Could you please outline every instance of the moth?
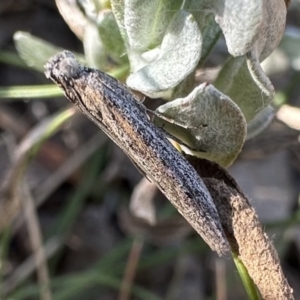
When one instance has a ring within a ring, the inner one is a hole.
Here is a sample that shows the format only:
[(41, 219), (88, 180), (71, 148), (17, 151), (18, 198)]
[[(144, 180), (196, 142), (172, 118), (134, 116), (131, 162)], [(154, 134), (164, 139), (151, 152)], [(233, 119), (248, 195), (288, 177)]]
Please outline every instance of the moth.
[(133, 93), (125, 86), (117, 80), (102, 71), (82, 66), (71, 52), (64, 51), (52, 57), (45, 66), (45, 76), (49, 78), (63, 90), (67, 98), (73, 103), (123, 150), (142, 174), (146, 176), (150, 181), (155, 183), (161, 191), (191, 225), (202, 237), (210, 247), (220, 255), (224, 255), (229, 249), (228, 242), (225, 236), (217, 210), (211, 197), (204, 183), (193, 167), (187, 161), (173, 146), (168, 140), (164, 131), (156, 126), (149, 120), (146, 107), (136, 99)]

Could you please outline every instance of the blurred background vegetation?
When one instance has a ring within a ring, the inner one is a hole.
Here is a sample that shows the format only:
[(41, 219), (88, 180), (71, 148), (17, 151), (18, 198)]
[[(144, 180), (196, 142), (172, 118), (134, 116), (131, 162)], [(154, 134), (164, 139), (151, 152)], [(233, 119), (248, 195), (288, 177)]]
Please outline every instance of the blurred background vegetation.
[[(67, 49), (79, 53), (84, 53), (83, 43), (74, 35), (60, 15), (54, 0), (9, 0), (0, 2), (0, 127), (1, 131), (0, 154), (0, 173), (3, 200), (9, 196), (22, 204), (22, 209), (15, 208), (8, 212), (0, 208), (0, 225), (5, 224), (11, 213), (14, 217), (0, 236), (0, 255), (1, 299), (85, 299), (89, 300), (132, 299), (246, 299), (246, 294), (231, 260), (220, 259), (213, 253), (160, 193), (146, 182), (121, 150), (90, 122), (75, 110), (42, 73), (41, 61), (62, 49)], [(265, 131), (247, 142), (238, 158), (229, 170), (252, 201), (253, 205), (280, 255), (285, 274), (294, 290), (296, 299), (300, 299), (300, 229), (298, 223), (300, 218), (299, 203), (300, 157), (299, 133), (300, 127), (300, 64), (300, 1), (293, 1), (288, 11), (286, 33), (280, 45), (262, 65), (276, 88), (276, 105), (283, 105), (278, 111), (274, 120)], [(141, 187), (147, 187), (148, 197), (154, 197), (158, 221), (153, 227), (130, 214), (129, 206)], [(214, 50), (208, 58), (200, 75), (202, 81), (211, 81), (228, 55), (225, 42), (221, 37)], [(107, 71), (124, 80), (129, 66), (112, 69), (107, 65)], [(154, 109), (161, 104), (160, 100), (146, 100), (146, 104)], [(20, 57), (27, 56), (27, 64)], [(93, 60), (86, 56), (81, 59)], [(32, 62), (28, 62), (31, 54)]]

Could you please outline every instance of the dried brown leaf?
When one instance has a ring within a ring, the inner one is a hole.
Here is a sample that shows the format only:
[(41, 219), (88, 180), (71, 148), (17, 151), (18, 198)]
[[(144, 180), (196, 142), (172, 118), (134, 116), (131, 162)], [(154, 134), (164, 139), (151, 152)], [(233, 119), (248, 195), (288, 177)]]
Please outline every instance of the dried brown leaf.
[(271, 300), (278, 299), (294, 299), (293, 295), (293, 291), (289, 285), (283, 273), (278, 255), (271, 241), (263, 230), (256, 213), (246, 197), (238, 186), (235, 180), (226, 171), (216, 164), (202, 159), (200, 160), (194, 157), (187, 156), (187, 158), (199, 173), (203, 179), (215, 203), (218, 210), (223, 228), (233, 252), (237, 253), (239, 258), (244, 264), (254, 282), (257, 286), (263, 298)]

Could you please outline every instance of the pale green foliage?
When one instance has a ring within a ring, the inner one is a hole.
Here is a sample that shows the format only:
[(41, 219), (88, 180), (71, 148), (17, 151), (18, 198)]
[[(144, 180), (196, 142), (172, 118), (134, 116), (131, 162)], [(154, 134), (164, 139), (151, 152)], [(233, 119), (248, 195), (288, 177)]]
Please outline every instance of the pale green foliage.
[(170, 13), (171, 7), (171, 1), (162, 1), (158, 0), (148, 1), (132, 0), (130, 1), (125, 1), (124, 18), (124, 25), (129, 46), (128, 50), (135, 51), (140, 53), (148, 50), (154, 46), (160, 44), (164, 35), (166, 27), (169, 25), (172, 17), (172, 13)]
[(104, 10), (110, 7), (110, 1), (108, 0), (77, 0), (79, 6), (84, 10), (87, 17), (91, 20), (95, 20), (97, 17), (98, 13), (102, 10)]
[(118, 27), (113, 14), (110, 10), (104, 10), (99, 12), (97, 16), (94, 20), (90, 20), (84, 32), (84, 38), (83, 42), (85, 55), (88, 63), (90, 67), (100, 68), (105, 71), (110, 70), (111, 66), (111, 62), (106, 58), (110, 57), (109, 58), (116, 63), (127, 63), (127, 59), (126, 52)]
[[(194, 155), (215, 161), (224, 166), (229, 165), (236, 157), (240, 151), (245, 139), (246, 131), (246, 124), (244, 116), (238, 106), (228, 97), (221, 93), (211, 85), (202, 84), (197, 87), (186, 97), (177, 99), (159, 107), (156, 111), (168, 117), (173, 118), (180, 124), (184, 124), (187, 128), (184, 128), (178, 125), (169, 123), (156, 117), (153, 122), (158, 126), (162, 127), (172, 135), (178, 138), (191, 150)], [(232, 125), (234, 119), (234, 128)]]
[(106, 55), (108, 54), (115, 62), (120, 63), (127, 63), (126, 49), (123, 42), (119, 29), (115, 19), (114, 15), (111, 10), (104, 10), (99, 13), (96, 21), (100, 38), (103, 43)]
[[(78, 5), (85, 11), (87, 22), (83, 39), (86, 59), (89, 65), (109, 72), (116, 66), (125, 66), (129, 63), (131, 72), (126, 82), (129, 87), (153, 98), (162, 97), (170, 102), (158, 108), (159, 112), (187, 127), (196, 128), (204, 124), (208, 127), (196, 129), (184, 129), (163, 120), (164, 129), (190, 148), (197, 150), (197, 155), (208, 158), (226, 166), (233, 162), (242, 147), (248, 131), (248, 139), (260, 133), (270, 122), (274, 114), (272, 103), (275, 93), (272, 84), (260, 66), (260, 62), (271, 54), (280, 41), (285, 27), (286, 9), (284, 1), (264, 0), (242, 1), (226, 0), (198, 0), (174, 1), (156, 0), (151, 1), (129, 0), (111, 0), (109, 5), (108, 1), (98, 0), (77, 0)], [(221, 69), (216, 79), (205, 89), (195, 81), (195, 73), (204, 63), (219, 37), (222, 31), (224, 36), (230, 57)], [(15, 39), (20, 56), (39, 71), (45, 60), (58, 51), (50, 45), (39, 45), (40, 41), (27, 34), (18, 34)], [(30, 50), (33, 48), (42, 49), (38, 55)], [(156, 118), (155, 123), (160, 126), (163, 122)]]
[(216, 20), (223, 32), (229, 52), (234, 56), (239, 56), (244, 55), (252, 48), (252, 42), (257, 34), (260, 26), (263, 10), (262, 4), (263, 0), (256, 0), (252, 1), (244, 0), (237, 1), (233, 0), (229, 0), (225, 1), (216, 1)]
[(83, 41), (85, 56), (90, 67), (100, 68), (104, 71), (109, 71), (113, 62), (120, 64), (126, 64), (127, 62), (126, 50), (121, 36), (119, 28), (116, 22), (115, 17), (111, 10), (105, 9), (101, 10), (102, 4), (92, 0), (81, 0), (80, 2), (86, 12), (88, 19), (87, 25), (84, 31)]
[(200, 60), (201, 52), (202, 39), (200, 31), (192, 15), (184, 11), (180, 10), (173, 17), (165, 33), (165, 35), (160, 47), (156, 53), (156, 56), (152, 56), (151, 61), (145, 65), (146, 59), (142, 62), (145, 66), (139, 69), (128, 77), (127, 82), (128, 86), (136, 90), (138, 90), (149, 96), (156, 97), (158, 93), (166, 91), (173, 88), (185, 79), (195, 68)]
[(87, 62), (90, 67), (92, 67), (96, 68), (100, 65), (101, 65), (103, 70), (107, 70), (107, 60), (106, 55), (102, 41), (100, 38), (98, 30), (96, 26), (92, 23), (88, 23), (87, 27), (85, 31), (83, 39), (84, 51)]
[[(14, 35), (14, 39), (15, 45), (20, 56), (28, 66), (40, 72), (44, 72), (44, 66), (48, 59), (59, 52), (61, 52), (63, 49), (34, 36), (27, 32), (18, 31)], [(76, 57), (81, 61), (79, 62), (85, 63), (84, 57), (80, 54), (76, 52)]]
[[(191, 128), (199, 126), (203, 120), (210, 120), (207, 127), (199, 131), (185, 129), (164, 121), (164, 129), (190, 147), (199, 151), (203, 150), (202, 156), (213, 160), (223, 165), (229, 165), (238, 154), (246, 137), (246, 120), (249, 130), (249, 138), (259, 133), (268, 125), (274, 114), (270, 105), (274, 98), (274, 88), (270, 81), (261, 68), (260, 61), (269, 55), (279, 43), (284, 30), (286, 14), (286, 9), (283, 1), (260, 0), (248, 1), (219, 0), (211, 1), (185, 1), (184, 6), (173, 10), (167, 11), (169, 1), (149, 1), (125, 0), (123, 1), (112, 1), (112, 6), (126, 46), (132, 73), (127, 80), (128, 86), (151, 97), (165, 96), (172, 101), (158, 108), (159, 112), (178, 122)], [(217, 79), (213, 84), (221, 93), (215, 92), (213, 100), (208, 101), (201, 92), (195, 98), (192, 75), (198, 65), (203, 63), (219, 35), (220, 28), (223, 32), (229, 53), (233, 55), (222, 68)], [(236, 114), (229, 114), (219, 109), (217, 114), (214, 107), (223, 107), (222, 93), (227, 95), (226, 107), (235, 108)], [(201, 60), (202, 48), (205, 52)], [(184, 99), (175, 99), (179, 95)], [(213, 19), (220, 25), (219, 29)], [(182, 106), (184, 102), (188, 109)], [(219, 136), (213, 133), (219, 131)], [(156, 124), (160, 123), (156, 117)]]
[(271, 103), (274, 97), (274, 89), (270, 81), (263, 71), (258, 61), (250, 57), (243, 56), (236, 58), (230, 58), (219, 73), (219, 75), (214, 84), (221, 91), (226, 94), (239, 106), (248, 122), (252, 120), (258, 112)]

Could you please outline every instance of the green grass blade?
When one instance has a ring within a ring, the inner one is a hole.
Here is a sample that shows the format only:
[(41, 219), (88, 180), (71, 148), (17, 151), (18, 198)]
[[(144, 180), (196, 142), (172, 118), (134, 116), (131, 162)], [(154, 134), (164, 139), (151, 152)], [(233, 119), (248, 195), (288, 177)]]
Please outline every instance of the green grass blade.
[[(39, 98), (49, 98), (58, 97), (64, 95), (60, 88), (53, 84), (49, 84), (47, 85), (36, 85), (20, 86), (16, 86), (0, 87), (0, 99), (5, 99), (5, 101), (12, 98), (11, 102), (15, 99), (32, 98), (30, 99)], [(129, 71), (128, 65), (124, 66), (126, 67), (121, 67), (116, 69), (111, 72), (110, 71), (110, 75), (116, 78), (124, 78)]]
[(27, 69), (30, 69), (20, 57), (16, 54), (12, 53), (8, 51), (2, 51), (4, 50), (0, 51), (0, 62), (3, 63), (19, 67)]
[(63, 95), (63, 93), (57, 86), (53, 84), (48, 84), (50, 85), (37, 85), (21, 86), (17, 86), (1, 87), (0, 90), (0, 99), (7, 98), (11, 99), (26, 98), (51, 98), (61, 96)]
[(245, 288), (245, 289), (250, 300), (260, 300), (260, 298), (258, 295), (258, 293), (253, 281), (249, 275), (247, 270), (243, 263), (238, 257), (235, 253), (232, 254), (234, 262), (238, 271)]

